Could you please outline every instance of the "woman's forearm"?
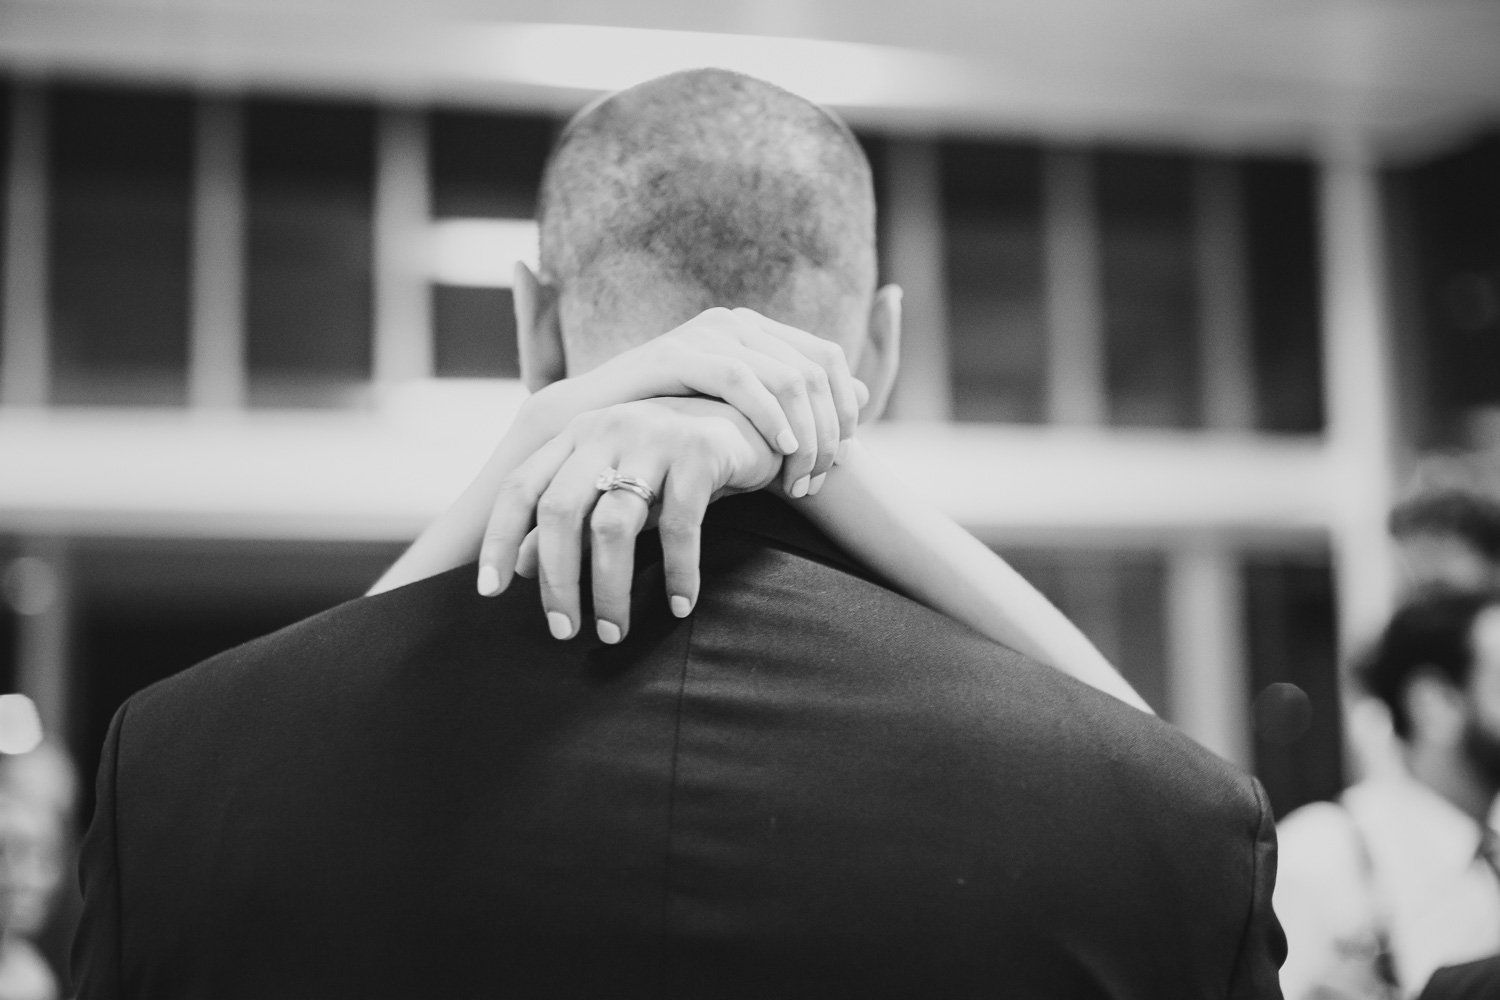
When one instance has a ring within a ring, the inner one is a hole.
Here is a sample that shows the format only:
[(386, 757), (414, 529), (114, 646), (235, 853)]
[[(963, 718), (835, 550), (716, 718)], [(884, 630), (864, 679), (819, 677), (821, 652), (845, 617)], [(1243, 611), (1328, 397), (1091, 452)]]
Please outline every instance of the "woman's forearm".
[(475, 559), (503, 479), (564, 428), (579, 404), (565, 398), (565, 383), (558, 383), (527, 399), (520, 413), (473, 481), (445, 512), (432, 522), (367, 592), (372, 595), (388, 591), (465, 564)]
[(854, 441), (847, 460), (827, 481), (821, 493), (798, 502), (796, 507), (850, 553), (919, 602), (968, 625), (984, 635), (1149, 713), (1151, 708), (1071, 622), (1011, 566), (950, 519), (911, 494), (894, 475)]

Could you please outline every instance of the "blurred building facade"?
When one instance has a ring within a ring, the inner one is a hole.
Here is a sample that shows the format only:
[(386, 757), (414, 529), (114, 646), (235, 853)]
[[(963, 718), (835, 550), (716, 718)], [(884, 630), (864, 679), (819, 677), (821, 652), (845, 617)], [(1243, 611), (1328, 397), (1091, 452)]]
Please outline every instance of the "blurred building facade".
[[(842, 106), (876, 167), (884, 277), (906, 288), (907, 353), (891, 417), (867, 436), (924, 491), (1007, 556), (1072, 616), (1169, 720), (1266, 779), (1279, 812), (1337, 791), (1345, 774), (1339, 662), (1380, 623), (1400, 586), (1383, 529), (1387, 507), (1417, 455), (1432, 448), (1500, 446), (1500, 70), (1500, 19), (1483, 5), (1437, 4), (1416, 21), (1399, 4), (1232, 3), (1204, 12), (1153, 1), (1126, 22), (1106, 3), (962, 5), (738, 3), (710, 13), (667, 3), (605, 4), (234, 4), (0, 0), (0, 219), (0, 567), (0, 685), (30, 694), (90, 774), (110, 715), (128, 693), (217, 651), (359, 594), (477, 468), (518, 400), (508, 262), (531, 253), (533, 196), (549, 144), (567, 115), (602, 87), (701, 61), (758, 69)], [(639, 57), (600, 80), (618, 49)], [(841, 41), (808, 50), (782, 36)], [(886, 87), (854, 93), (861, 70)]]

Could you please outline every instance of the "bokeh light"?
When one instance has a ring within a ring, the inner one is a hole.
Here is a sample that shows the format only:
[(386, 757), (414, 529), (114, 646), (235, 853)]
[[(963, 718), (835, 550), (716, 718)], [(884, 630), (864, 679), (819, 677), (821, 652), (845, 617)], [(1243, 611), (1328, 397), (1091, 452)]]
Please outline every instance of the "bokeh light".
[(43, 736), (41, 721), (36, 706), (30, 698), (23, 694), (13, 693), (0, 696), (0, 754), (23, 754), (32, 751), (41, 743)]

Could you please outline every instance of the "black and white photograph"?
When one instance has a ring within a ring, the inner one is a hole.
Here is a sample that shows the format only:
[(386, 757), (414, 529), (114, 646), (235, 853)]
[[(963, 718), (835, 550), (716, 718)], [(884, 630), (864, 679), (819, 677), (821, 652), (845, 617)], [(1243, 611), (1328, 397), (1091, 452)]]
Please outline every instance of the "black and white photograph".
[(0, 0), (0, 1000), (946, 1000), (1500, 1000), (1500, 1), (1478, 0)]

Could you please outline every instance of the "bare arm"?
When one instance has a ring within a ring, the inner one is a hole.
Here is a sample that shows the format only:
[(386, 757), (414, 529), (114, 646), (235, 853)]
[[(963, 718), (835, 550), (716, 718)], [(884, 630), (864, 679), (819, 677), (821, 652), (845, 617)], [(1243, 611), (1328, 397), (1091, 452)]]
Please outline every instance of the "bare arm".
[[(598, 494), (593, 481), (598, 469), (615, 464), (635, 470), (661, 498), (666, 585), (674, 612), (685, 616), (696, 602), (698, 583), (698, 526), (712, 496), (763, 488), (775, 480), (779, 460), (733, 408), (711, 400), (649, 400), (585, 414), (523, 465), (496, 503), (480, 560), (480, 573), (496, 573), (503, 588), (516, 568), (538, 558), (545, 568), (542, 601), (559, 639), (578, 634), (580, 561), (593, 561), (592, 588), (599, 636), (616, 643), (628, 632), (634, 538), (648, 523), (645, 501), (625, 493)], [(818, 495), (789, 501), (852, 555), (915, 600), (1037, 660), (1149, 713), (1150, 707), (1067, 618), (1001, 558), (940, 512), (912, 494), (855, 440)], [(523, 542), (535, 519), (535, 547), (523, 558)], [(585, 556), (584, 533), (591, 537), (592, 553)], [(547, 517), (534, 516), (545, 505)]]
[(854, 440), (845, 462), (830, 475), (821, 494), (797, 502), (797, 508), (848, 552), (921, 603), (971, 627), (982, 634), (1149, 713), (1152, 709), (1072, 622), (1003, 559), (946, 516), (909, 492), (894, 474)]
[(649, 398), (701, 395), (720, 399), (737, 409), (779, 458), (784, 491), (798, 497), (818, 492), (841, 444), (852, 439), (868, 391), (849, 371), (841, 349), (810, 334), (767, 321), (747, 310), (709, 309), (674, 330), (619, 355), (592, 371), (549, 385), (529, 398), (484, 467), (465, 491), (378, 580), (368, 593), (384, 592), (472, 561), (476, 547), (509, 476), (580, 414)]

